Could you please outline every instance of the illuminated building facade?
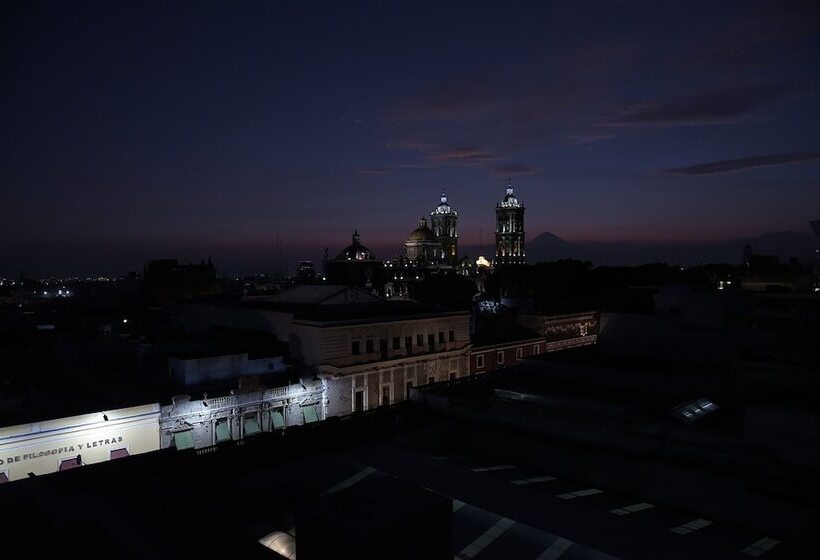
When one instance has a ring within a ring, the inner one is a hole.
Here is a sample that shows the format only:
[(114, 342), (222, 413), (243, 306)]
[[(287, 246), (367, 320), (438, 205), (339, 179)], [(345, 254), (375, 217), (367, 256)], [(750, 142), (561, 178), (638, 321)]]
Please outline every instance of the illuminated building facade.
[(113, 409), (57, 419), (52, 419), (0, 428), (0, 483), (67, 470), (81, 466), (153, 451), (159, 449), (159, 403), (119, 409)]
[(433, 230), (429, 228), (426, 218), (420, 218), (418, 227), (412, 231), (405, 242), (405, 252), (407, 259), (424, 264), (430, 263), (431, 264), (443, 261), (444, 257), (442, 250), (442, 244), (437, 238)]
[(159, 429), (160, 448), (174, 447), (179, 450), (204, 448), (230, 441), (240, 440), (262, 432), (274, 432), (290, 426), (314, 423), (324, 419), (323, 408), (324, 385), (318, 381), (305, 381), (301, 383), (271, 388), (238, 392), (217, 397), (204, 397), (200, 399), (192, 399), (187, 395), (178, 395), (172, 398), (172, 404), (162, 406)]
[[(289, 345), (292, 359), (304, 373), (300, 381), (311, 394), (299, 392), (301, 385), (289, 386), (288, 390), (299, 394), (288, 394), (291, 416), (285, 418), (286, 424), (302, 423), (300, 406), (313, 406), (313, 383), (321, 382), (324, 393), (314, 410), (318, 419), (343, 415), (405, 400), (411, 387), (467, 376), (470, 341), (470, 313), (433, 311), (409, 302), (389, 302), (366, 291), (355, 287), (326, 285), (322, 286), (297, 286), (265, 300), (259, 300), (252, 305), (219, 306), (202, 304), (191, 306), (186, 316), (186, 327), (195, 332), (230, 326), (250, 330), (263, 329)], [(251, 415), (282, 406), (265, 397), (255, 399), (247, 411)], [(200, 439), (206, 444), (216, 426), (202, 429)], [(234, 437), (241, 433), (239, 425), (232, 425), (231, 433)], [(234, 418), (243, 416), (246, 412), (232, 413)], [(266, 419), (262, 418), (260, 428), (265, 430)]]
[(496, 206), (496, 252), (495, 265), (506, 265), (525, 264), (526, 260), (525, 246), (524, 213), (525, 208), (515, 196), (513, 190), (513, 185), (509, 183), (506, 190), (506, 197)]
[(412, 297), (413, 286), (424, 281), (432, 274), (456, 270), (458, 263), (458, 232), (457, 227), (458, 213), (449, 205), (446, 194), (442, 192), (439, 204), (430, 214), (429, 227), (427, 218), (422, 217), (417, 228), (410, 233), (405, 242), (405, 250), (403, 255), (385, 262), (385, 277), (384, 296), (393, 299), (404, 299)]
[(445, 192), (442, 192), (439, 204), (430, 214), (430, 228), (427, 220), (423, 217), (419, 222), (419, 226), (408, 237), (405, 243), (405, 256), (408, 260), (417, 262), (423, 265), (451, 265), (455, 264), (458, 258), (458, 233), (457, 229), (458, 213), (450, 206)]
[(452, 263), (456, 261), (458, 256), (458, 234), (457, 229), (458, 213), (450, 207), (447, 198), (446, 193), (442, 192), (439, 204), (431, 214), (431, 224), (433, 233), (436, 239), (441, 245), (442, 256), (444, 260)]

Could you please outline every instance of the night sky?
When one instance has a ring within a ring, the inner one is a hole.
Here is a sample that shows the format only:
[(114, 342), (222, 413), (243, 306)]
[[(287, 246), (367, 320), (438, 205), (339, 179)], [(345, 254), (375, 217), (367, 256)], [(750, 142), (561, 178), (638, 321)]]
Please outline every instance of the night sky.
[(214, 259), (221, 272), (271, 270), (280, 238), (283, 259), (320, 259), (326, 245), (333, 255), (348, 243), (354, 226), (379, 257), (392, 257), (420, 217), (432, 211), (443, 187), (460, 215), (461, 243), (492, 239), (495, 206), (510, 176), (525, 206), (528, 237), (547, 230), (567, 240), (717, 240), (782, 230), (809, 231), (808, 221), (820, 218), (820, 17), (817, 2), (605, 2), (460, 3), (248, 2), (64, 2), (3, 4), (0, 37), (0, 142), (0, 275), (118, 273), (141, 268), (148, 258)]

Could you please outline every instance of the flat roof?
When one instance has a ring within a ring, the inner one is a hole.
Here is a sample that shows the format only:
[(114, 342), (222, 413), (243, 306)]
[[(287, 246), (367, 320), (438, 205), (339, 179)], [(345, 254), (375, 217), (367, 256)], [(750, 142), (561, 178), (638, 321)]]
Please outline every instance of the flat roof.
[[(665, 472), (652, 458), (605, 449), (589, 454), (529, 439), (524, 446), (518, 435), (477, 423), (421, 415), (412, 422), (395, 422), (395, 410), (390, 409), (286, 431), (283, 435), (263, 433), (243, 441), (243, 445), (226, 444), (206, 452), (164, 450), (0, 485), (0, 499), (10, 513), (4, 523), (5, 545), (15, 548), (37, 542), (38, 555), (57, 556), (79, 537), (87, 556), (173, 558), (197, 556), (216, 557), (271, 558), (271, 552), (257, 541), (275, 531), (290, 531), (299, 539), (295, 512), (314, 497), (394, 477), (452, 500), (452, 557), (467, 549), (476, 560), (502, 557), (512, 560), (530, 560), (555, 547), (580, 560), (644, 557), (677, 559), (727, 557), (759, 539), (764, 519), (753, 515), (757, 527), (743, 526), (728, 507), (719, 519), (700, 511), (687, 511), (649, 497), (644, 483), (629, 490), (603, 484), (590, 496), (590, 472), (603, 469), (614, 476), (633, 467)], [(814, 544), (774, 534), (780, 541), (777, 557), (813, 557)], [(707, 517), (715, 524), (696, 538), (682, 539), (669, 530), (700, 516)], [(811, 526), (811, 510), (799, 505), (790, 520), (800, 527)], [(705, 478), (713, 474), (707, 469), (681, 462), (670, 466), (676, 474), (692, 471)], [(625, 519), (612, 510), (651, 501), (647, 510)], [(669, 497), (692, 491), (684, 484), (663, 487)], [(746, 491), (746, 485), (726, 485), (726, 496)], [(752, 469), (741, 469), (754, 481), (761, 477)], [(403, 437), (384, 437), (399, 432)]]

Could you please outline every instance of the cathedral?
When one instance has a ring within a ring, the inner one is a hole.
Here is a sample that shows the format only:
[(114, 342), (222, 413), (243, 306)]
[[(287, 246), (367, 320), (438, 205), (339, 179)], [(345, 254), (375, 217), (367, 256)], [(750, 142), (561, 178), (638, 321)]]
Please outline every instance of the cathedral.
[(456, 261), (458, 256), (457, 245), (458, 240), (457, 227), (458, 213), (449, 206), (446, 194), (442, 192), (439, 205), (430, 213), (430, 224), (432, 228), (428, 226), (426, 218), (422, 217), (419, 222), (419, 227), (412, 231), (405, 242), (405, 257), (410, 261), (430, 265), (453, 265)]
[(458, 253), (457, 247), (458, 241), (457, 225), (458, 213), (450, 207), (445, 192), (442, 192), (439, 205), (431, 214), (431, 222), (434, 235), (438, 239), (441, 244), (443, 258), (453, 263), (457, 259)]
[[(434, 275), (455, 273), (474, 278), (480, 270), (488, 271), (490, 263), (482, 256), (476, 261), (467, 256), (458, 256), (458, 212), (449, 205), (447, 194), (442, 192), (439, 203), (427, 217), (421, 217), (416, 228), (405, 239), (403, 254), (387, 261), (378, 261), (370, 251), (362, 245), (358, 231), (353, 233), (353, 243), (332, 259), (325, 258), (325, 265), (329, 282), (360, 285), (389, 298), (408, 298), (412, 296), (414, 286)], [(496, 266), (526, 264), (524, 221), (524, 205), (515, 197), (511, 181), (506, 188), (506, 197), (496, 205), (495, 258), (492, 264)]]
[(524, 207), (515, 196), (511, 182), (507, 186), (505, 198), (496, 205), (496, 250), (495, 265), (526, 264), (524, 221)]

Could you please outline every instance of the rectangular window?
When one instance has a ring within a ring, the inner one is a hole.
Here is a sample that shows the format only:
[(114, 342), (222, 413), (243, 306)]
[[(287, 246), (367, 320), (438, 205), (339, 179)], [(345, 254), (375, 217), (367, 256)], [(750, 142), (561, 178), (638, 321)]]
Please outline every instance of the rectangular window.
[(429, 349), (433, 349), (435, 345), (435, 335), (433, 334), (429, 334), (428, 337), (428, 346), (431, 348)]
[(428, 379), (428, 384), (432, 384), (435, 383), (435, 377), (433, 376), (429, 376)]
[(393, 350), (398, 350), (401, 348), (400, 341), (400, 337), (393, 337)]
[(484, 367), (484, 356), (483, 354), (481, 355), (477, 355), (476, 358), (476, 369), (483, 369)]
[(405, 338), (405, 347), (409, 353), (410, 350), (411, 352), (412, 346), (412, 337), (408, 336), (406, 337)]
[(518, 360), (522, 360), (523, 358), (523, 348), (520, 347), (516, 349), (516, 359)]
[(423, 336), (422, 334), (418, 334), (416, 338), (417, 338), (416, 344), (418, 345), (416, 346), (423, 346)]
[(440, 331), (439, 334), (439, 343), (443, 344), (445, 341), (445, 335), (444, 331)]
[(371, 339), (366, 341), (366, 352), (369, 353), (373, 353), (374, 351), (374, 341)]
[(303, 404), (302, 409), (305, 424), (318, 422), (319, 418), (317, 409), (317, 405), (310, 405), (304, 406)]
[(540, 354), (540, 344), (537, 344), (533, 346), (533, 354)]
[(215, 427), (215, 435), (216, 443), (227, 441), (231, 439), (231, 434), (230, 427), (228, 419), (225, 418), (217, 420)]
[(256, 414), (248, 414), (243, 419), (243, 428), (245, 436), (250, 436), (261, 432), (261, 429)]
[(498, 351), (497, 354), (497, 364), (504, 364), (504, 352), (502, 351)]
[(411, 395), (411, 390), (413, 387), (413, 381), (407, 381), (406, 384), (406, 399), (409, 400)]
[(360, 354), (360, 341), (352, 341), (352, 346), (351, 344), (352, 350), (352, 355), (356, 355)]
[(271, 421), (272, 429), (276, 430), (285, 428), (284, 408), (276, 408), (271, 410)]
[(364, 390), (356, 390), (354, 397), (354, 412), (364, 412)]
[(450, 330), (448, 333), (449, 340), (450, 342), (454, 342), (455, 340), (455, 334), (453, 330)]
[(186, 430), (182, 431), (173, 433), (173, 439), (174, 445), (177, 450), (189, 449), (193, 449), (195, 447), (192, 430)]
[(449, 375), (449, 380), (452, 381), (456, 379), (456, 374), (455, 372), (451, 372)]
[(390, 385), (386, 385), (382, 387), (382, 403), (381, 401), (382, 406), (388, 406), (391, 404), (390, 399)]

